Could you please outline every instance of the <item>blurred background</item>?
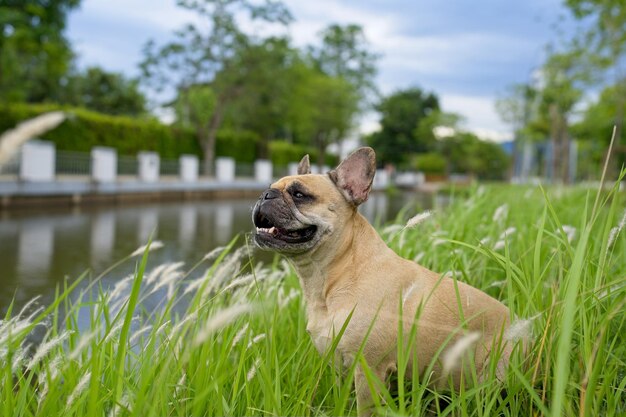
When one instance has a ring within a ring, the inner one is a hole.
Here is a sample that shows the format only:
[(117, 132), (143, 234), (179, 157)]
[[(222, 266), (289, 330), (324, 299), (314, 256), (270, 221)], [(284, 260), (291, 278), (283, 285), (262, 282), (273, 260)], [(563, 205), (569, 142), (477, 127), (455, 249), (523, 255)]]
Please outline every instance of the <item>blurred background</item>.
[[(614, 125), (617, 131), (608, 174), (615, 179), (626, 158), (623, 124), (626, 98), (626, 3), (622, 0), (435, 1), (321, 0), (313, 1), (175, 0), (0, 0), (0, 135), (0, 198), (0, 253), (3, 311), (13, 296), (25, 300), (86, 269), (97, 272), (145, 241), (151, 232), (175, 248), (160, 262), (173, 258), (189, 260), (229, 241), (236, 232), (250, 230), (248, 212), (256, 194), (275, 178), (293, 172), (293, 165), (307, 152), (322, 173), (356, 147), (367, 144), (376, 150), (379, 168), (376, 189), (382, 192), (364, 209), (372, 221), (389, 221), (404, 207), (429, 208), (436, 204), (436, 192), (452, 184), (461, 187), (477, 181), (541, 182), (563, 184), (598, 181)], [(52, 124), (42, 117), (58, 115)]]

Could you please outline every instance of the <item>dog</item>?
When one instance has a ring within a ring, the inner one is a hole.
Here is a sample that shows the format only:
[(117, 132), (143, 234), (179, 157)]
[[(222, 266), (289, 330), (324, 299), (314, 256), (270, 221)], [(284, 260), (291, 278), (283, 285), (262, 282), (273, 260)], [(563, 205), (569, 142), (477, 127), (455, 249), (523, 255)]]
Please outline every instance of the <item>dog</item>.
[[(259, 248), (284, 254), (292, 264), (299, 278), (306, 306), (307, 330), (321, 355), (327, 350), (340, 330), (344, 332), (336, 347), (336, 352), (348, 367), (355, 360), (363, 343), (362, 354), (371, 372), (382, 381), (397, 368), (399, 320), (402, 316), (403, 339), (406, 344), (409, 334), (416, 335), (410, 354), (407, 370), (414, 369), (412, 361), (417, 361), (417, 369), (423, 374), (430, 366), (431, 374), (426, 376), (433, 388), (459, 387), (464, 374), (463, 365), (447, 371), (438, 357), (448, 351), (459, 341), (470, 336), (473, 347), (470, 361), (474, 363), (479, 376), (487, 371), (490, 355), (495, 355), (497, 376), (503, 377), (512, 349), (503, 336), (510, 323), (509, 308), (480, 290), (446, 276), (442, 276), (399, 256), (390, 249), (364, 217), (358, 211), (358, 206), (366, 201), (371, 190), (376, 167), (374, 150), (366, 147), (356, 150), (328, 174), (311, 174), (308, 154), (299, 162), (297, 174), (280, 179), (263, 192), (253, 208), (254, 241)], [(370, 415), (374, 404), (364, 368), (358, 363), (354, 372), (358, 415)]]

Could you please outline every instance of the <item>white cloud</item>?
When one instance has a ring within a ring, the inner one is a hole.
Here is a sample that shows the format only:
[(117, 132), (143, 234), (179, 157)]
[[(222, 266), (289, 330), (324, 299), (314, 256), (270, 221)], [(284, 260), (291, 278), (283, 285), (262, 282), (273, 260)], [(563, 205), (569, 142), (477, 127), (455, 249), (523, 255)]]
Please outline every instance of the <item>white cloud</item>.
[(196, 14), (180, 7), (176, 6), (175, 1), (135, 0), (131, 1), (125, 0), (90, 0), (82, 3), (78, 13), (83, 13), (98, 17), (109, 22), (123, 24), (133, 23), (139, 27), (146, 26), (153, 26), (158, 29), (168, 32), (179, 28), (183, 24), (192, 20), (199, 21)]
[(495, 109), (495, 97), (483, 96), (469, 96), (450, 94), (442, 94), (440, 98), (441, 105), (444, 111), (456, 113), (464, 116), (464, 120), (463, 127), (469, 131), (484, 139), (499, 142), (507, 141), (512, 139), (512, 134), (510, 128), (501, 121)]

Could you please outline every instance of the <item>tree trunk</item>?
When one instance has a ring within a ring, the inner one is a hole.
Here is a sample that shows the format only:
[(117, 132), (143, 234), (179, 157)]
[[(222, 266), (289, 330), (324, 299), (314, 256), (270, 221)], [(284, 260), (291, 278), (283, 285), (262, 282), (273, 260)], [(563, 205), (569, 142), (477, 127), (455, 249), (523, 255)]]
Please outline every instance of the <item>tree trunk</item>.
[(258, 141), (256, 146), (257, 154), (258, 159), (269, 159), (270, 155), (269, 154), (269, 143), (270, 141), (269, 136), (264, 136)]
[(623, 122), (625, 115), (625, 103), (626, 97), (624, 97), (624, 93), (626, 93), (626, 77), (617, 82), (616, 87), (616, 99), (617, 101), (616, 106), (615, 129), (615, 142), (610, 154), (606, 155), (609, 160), (609, 178), (617, 178), (619, 175), (619, 163), (616, 159), (616, 152), (624, 152), (624, 149), (621, 143), (621, 137), (623, 126)]
[(559, 171), (559, 155), (560, 151), (559, 147), (560, 143), (559, 136), (559, 112), (558, 108), (556, 104), (551, 104), (549, 108), (550, 122), (550, 131), (552, 150), (551, 159), (551, 176), (550, 180), (554, 183), (557, 178)]
[(316, 143), (317, 141), (318, 153), (318, 160), (317, 162), (320, 173), (322, 172), (326, 157), (325, 153), (326, 147), (326, 142), (324, 133), (318, 133)]
[(215, 150), (217, 133), (222, 122), (225, 108), (225, 104), (223, 100), (218, 100), (215, 107), (215, 110), (212, 115), (207, 128), (202, 130), (203, 134), (202, 142), (202, 146), (204, 153), (204, 173), (208, 176), (212, 176), (216, 174), (214, 171)]

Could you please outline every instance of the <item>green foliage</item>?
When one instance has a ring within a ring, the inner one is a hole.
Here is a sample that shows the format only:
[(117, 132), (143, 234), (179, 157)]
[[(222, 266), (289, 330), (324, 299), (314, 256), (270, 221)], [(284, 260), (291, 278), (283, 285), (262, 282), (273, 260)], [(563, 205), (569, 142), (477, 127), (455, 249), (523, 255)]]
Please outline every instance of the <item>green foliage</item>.
[(78, 107), (82, 107), (102, 113), (113, 115), (139, 116), (146, 113), (146, 99), (139, 90), (138, 81), (125, 78), (122, 74), (109, 72), (97, 67), (90, 67), (83, 72), (70, 75), (62, 91), (58, 100), (62, 104)]
[(417, 170), (421, 171), (427, 174), (444, 174), (446, 171), (446, 159), (439, 153), (432, 152), (428, 153), (419, 154), (415, 155), (413, 159), (413, 168)]
[(431, 135), (423, 136), (416, 136), (416, 129), (420, 123), (424, 119), (432, 112), (439, 110), (438, 98), (432, 93), (427, 94), (417, 87), (398, 91), (385, 98), (378, 104), (377, 109), (381, 114), (381, 130), (372, 134), (366, 139), (369, 145), (376, 149), (378, 159), (380, 163), (392, 163), (400, 165), (407, 164), (411, 154), (430, 151), (435, 147), (435, 137)]
[(502, 180), (506, 178), (507, 171), (510, 164), (510, 159), (501, 147), (497, 144), (481, 140), (476, 136), (470, 133), (458, 133), (451, 137), (442, 139), (440, 145), (441, 151), (448, 162), (448, 173), (464, 173), (476, 175), (479, 179), (492, 180)]
[[(597, 179), (602, 169), (607, 148), (611, 139), (614, 126), (619, 124), (618, 110), (620, 106), (620, 101), (624, 99), (620, 94), (621, 87), (617, 86), (609, 86), (602, 91), (597, 101), (589, 105), (584, 112), (582, 119), (572, 127), (573, 136), (579, 140), (579, 155), (585, 156), (579, 163), (579, 177)], [(626, 166), (626, 129), (617, 129), (616, 145), (611, 162), (616, 167)]]
[(376, 63), (380, 56), (371, 52), (362, 27), (355, 24), (349, 24), (344, 26), (337, 24), (331, 24), (321, 32), (322, 44), (319, 48), (310, 48), (310, 54), (316, 67), (322, 72), (332, 77), (344, 79), (353, 87), (358, 103), (361, 107), (356, 110), (364, 110), (372, 96), (378, 94), (374, 81), (377, 71)]
[(313, 148), (277, 140), (269, 142), (269, 147), (270, 159), (275, 166), (282, 167), (286, 166), (290, 163), (299, 162), (304, 155), (309, 154), (311, 160), (315, 160), (317, 157), (317, 150)]
[[(57, 128), (46, 133), (41, 139), (52, 141), (59, 150), (66, 150), (88, 152), (95, 146), (107, 146), (117, 149), (119, 155), (134, 155), (140, 151), (157, 151), (162, 158), (169, 159), (176, 158), (183, 154), (192, 154), (202, 157), (202, 152), (193, 131), (182, 127), (173, 127), (162, 124), (156, 120), (147, 119), (143, 120), (128, 117), (104, 115), (83, 109), (50, 105), (0, 104), (0, 132), (13, 128), (20, 122), (46, 112), (62, 109), (68, 112), (71, 116)], [(257, 158), (256, 147), (259, 138), (257, 134), (247, 131), (237, 131), (225, 129), (218, 132), (216, 148), (218, 156), (233, 157), (237, 162), (252, 163)]]
[[(173, 87), (179, 95), (199, 86), (209, 86), (214, 94), (215, 100), (211, 103), (213, 110), (210, 117), (189, 118), (203, 151), (206, 170), (211, 171), (216, 151), (217, 132), (221, 126), (228, 108), (236, 98), (244, 94), (256, 69), (256, 59), (259, 55), (252, 52), (258, 40), (246, 34), (239, 26), (237, 20), (243, 16), (251, 20), (267, 24), (276, 23), (286, 26), (292, 19), (291, 14), (280, 1), (268, 1), (261, 4), (254, 4), (244, 0), (223, 1), (219, 0), (180, 0), (177, 5), (197, 14), (200, 19), (186, 25), (175, 33), (175, 40), (158, 47), (151, 40), (144, 49), (144, 59), (140, 65), (143, 73), (143, 79), (158, 90), (162, 90), (166, 86)], [(189, 110), (190, 116), (203, 114), (198, 108)], [(189, 105), (196, 105), (197, 101), (188, 101), (178, 100)], [(203, 21), (201, 27), (195, 22)]]
[(240, 52), (238, 65), (247, 69), (242, 88), (246, 90), (236, 96), (228, 110), (225, 122), (233, 124), (241, 128), (256, 131), (266, 141), (272, 138), (283, 126), (285, 122), (285, 115), (289, 109), (291, 94), (295, 81), (292, 69), (295, 60), (299, 59), (297, 51), (290, 46), (288, 38), (268, 38), (257, 44), (250, 45)]
[(62, 89), (62, 80), (69, 68), (73, 56), (69, 45), (63, 34), (68, 12), (79, 5), (80, 0), (51, 0), (43, 2), (36, 0), (7, 0), (0, 3), (0, 96), (6, 101), (17, 102), (21, 101), (36, 102), (57, 100)]
[(200, 126), (206, 126), (209, 124), (216, 107), (216, 97), (214, 92), (209, 86), (203, 85), (195, 85), (179, 92), (178, 96), (173, 104), (176, 116), (176, 124), (191, 129)]
[(249, 131), (223, 129), (217, 132), (216, 151), (216, 156), (233, 157), (236, 161), (244, 163), (252, 163), (258, 158), (257, 153), (257, 145), (260, 140), (259, 134)]

